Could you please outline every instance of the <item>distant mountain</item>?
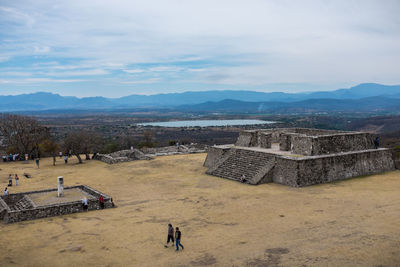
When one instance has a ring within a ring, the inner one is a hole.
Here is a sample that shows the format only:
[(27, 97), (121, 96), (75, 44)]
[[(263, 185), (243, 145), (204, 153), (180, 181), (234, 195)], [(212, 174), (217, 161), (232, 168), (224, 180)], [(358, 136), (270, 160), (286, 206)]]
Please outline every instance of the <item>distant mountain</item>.
[(375, 113), (388, 112), (400, 113), (400, 98), (391, 98), (384, 96), (377, 96), (375, 97), (371, 97), (359, 99), (310, 99), (294, 102), (249, 102), (229, 99), (217, 102), (206, 102), (201, 104), (191, 105), (185, 105), (175, 108), (178, 110), (192, 112), (212, 112), (241, 113), (267, 113), (276, 114), (299, 113), (308, 113), (351, 112)]
[[(30, 94), (24, 94), (12, 96), (0, 96), (0, 112), (27, 111), (31, 110), (74, 109), (114, 109), (137, 108), (167, 108), (185, 105), (195, 105), (203, 103), (218, 102), (228, 99), (249, 102), (268, 102), (270, 106), (274, 102), (280, 102), (279, 106), (285, 106), (281, 103), (290, 103), (314, 99), (322, 99), (351, 100), (364, 99), (370, 97), (385, 97), (389, 99), (400, 99), (400, 85), (389, 86), (379, 84), (369, 83), (367, 84), (361, 84), (348, 89), (341, 89), (333, 91), (324, 91), (308, 93), (291, 93), (275, 92), (269, 93), (250, 91), (236, 91), (232, 90), (218, 91), (207, 91), (178, 93), (160, 94), (146, 96), (144, 95), (134, 95), (118, 98), (90, 97), (82, 98), (61, 96), (57, 94), (47, 93), (42, 92)], [(289, 108), (293, 105), (287, 105)], [(309, 103), (313, 104), (314, 100)]]

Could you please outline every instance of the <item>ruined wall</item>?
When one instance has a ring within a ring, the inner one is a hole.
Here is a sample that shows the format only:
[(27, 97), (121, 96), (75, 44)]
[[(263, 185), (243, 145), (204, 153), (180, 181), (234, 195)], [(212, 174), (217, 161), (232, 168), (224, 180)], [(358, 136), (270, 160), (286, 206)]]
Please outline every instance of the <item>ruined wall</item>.
[(347, 133), (343, 134), (339, 134), (324, 136), (319, 136), (314, 139), (314, 146), (312, 155), (317, 155), (337, 153), (344, 152), (364, 150), (369, 149), (373, 149), (374, 146), (371, 135), (368, 133)]
[(258, 135), (258, 146), (262, 147), (263, 148), (271, 148), (272, 135), (271, 133), (259, 132)]
[(364, 175), (369, 175), (389, 171), (394, 169), (394, 164), (391, 153), (388, 149), (380, 149), (378, 150), (371, 150), (359, 152), (349, 152), (341, 154), (308, 157), (297, 159), (278, 159), (278, 163), (274, 170), (274, 176), (273, 181), (279, 183), (291, 186), (299, 187), (341, 180)]
[(274, 143), (279, 143), (280, 141), (280, 135), (283, 134), (300, 134), (312, 136), (323, 135), (330, 135), (340, 133), (346, 133), (345, 131), (327, 130), (320, 129), (306, 128), (274, 128), (270, 129), (262, 129), (258, 131), (266, 133), (271, 133), (271, 142)]
[(292, 135), (291, 138), (291, 150), (293, 154), (306, 155), (313, 155), (314, 150), (313, 150), (315, 138), (311, 136), (297, 135)]
[[(287, 151), (291, 150), (294, 154), (298, 154), (307, 156), (316, 155), (333, 154), (337, 153), (373, 149), (374, 147), (370, 133), (339, 133), (328, 135), (320, 135), (314, 136), (297, 133), (280, 133), (280, 150)], [(316, 133), (314, 129), (309, 133)]]
[(219, 147), (214, 146), (213, 147), (209, 147), (206, 159), (204, 163), (204, 166), (210, 168), (216, 165), (219, 160), (231, 149), (229, 146), (217, 146)]
[(276, 163), (274, 168), (272, 171), (272, 180), (273, 182), (290, 186), (296, 186), (297, 174), (297, 161), (292, 159), (290, 159), (283, 157), (276, 157)]
[(292, 136), (294, 134), (285, 133), (281, 133), (279, 137), (279, 146), (280, 150), (285, 151), (289, 151), (291, 150), (292, 142), (291, 144)]
[(257, 131), (241, 131), (238, 138), (236, 143), (234, 144), (237, 146), (247, 147), (256, 146), (257, 144), (258, 137), (257, 136)]

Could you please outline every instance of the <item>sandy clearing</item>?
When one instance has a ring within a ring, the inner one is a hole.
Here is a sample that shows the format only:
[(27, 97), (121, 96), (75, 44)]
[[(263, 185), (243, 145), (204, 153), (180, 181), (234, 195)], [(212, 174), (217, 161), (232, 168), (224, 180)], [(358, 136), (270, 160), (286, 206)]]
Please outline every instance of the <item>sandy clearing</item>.
[[(86, 184), (113, 197), (118, 208), (43, 219), (6, 225), (0, 223), (0, 265), (45, 266), (66, 266), (95, 264), (101, 266), (333, 266), (400, 266), (400, 171), (303, 188), (292, 188), (275, 184), (252, 186), (206, 175), (203, 165), (206, 154), (193, 154), (159, 157), (151, 161), (139, 161), (110, 165), (97, 161), (90, 161), (80, 165), (74, 159), (67, 165), (58, 160), (58, 165), (53, 168), (51, 159), (41, 159), (41, 169), (35, 168), (34, 163), (25, 164), (21, 163), (0, 164), (0, 184), (6, 187), (8, 173), (19, 173), (21, 186), (9, 188), (11, 193), (57, 187), (57, 176), (63, 175), (66, 186)], [(185, 251), (176, 253), (173, 248), (164, 248), (168, 222), (182, 229)], [(33, 178), (27, 179), (21, 175), (25, 172), (30, 173)]]

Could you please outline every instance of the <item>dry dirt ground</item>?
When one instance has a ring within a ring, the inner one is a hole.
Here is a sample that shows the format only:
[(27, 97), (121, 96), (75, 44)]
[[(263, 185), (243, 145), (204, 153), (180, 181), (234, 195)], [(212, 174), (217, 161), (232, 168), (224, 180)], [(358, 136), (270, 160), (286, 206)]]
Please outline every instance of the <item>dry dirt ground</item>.
[[(8, 173), (18, 173), (21, 177), (19, 186), (10, 188), (10, 193), (56, 187), (57, 177), (63, 174), (65, 185), (86, 184), (112, 196), (118, 208), (29, 221), (6, 225), (0, 222), (0, 266), (223, 266), (400, 266), (400, 171), (303, 188), (292, 188), (275, 184), (252, 186), (206, 175), (202, 165), (206, 154), (196, 154), (159, 157), (151, 161), (139, 161), (110, 165), (97, 161), (91, 161), (78, 165), (74, 159), (67, 166), (60, 159), (53, 168), (51, 159), (42, 159), (40, 169), (35, 168), (34, 163), (0, 163), (0, 185), (6, 186)], [(185, 250), (177, 252), (172, 247), (164, 248), (168, 222), (181, 228)], [(33, 178), (27, 179), (21, 175), (25, 172), (30, 173)]]

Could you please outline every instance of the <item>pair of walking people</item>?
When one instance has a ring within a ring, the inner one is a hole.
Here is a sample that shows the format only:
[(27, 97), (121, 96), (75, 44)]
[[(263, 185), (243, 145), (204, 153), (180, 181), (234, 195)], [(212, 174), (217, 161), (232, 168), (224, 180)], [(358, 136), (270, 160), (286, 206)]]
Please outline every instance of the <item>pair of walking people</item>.
[[(13, 179), (11, 174), (9, 174), (8, 181), (8, 183), (9, 181), (8, 186), (12, 186), (12, 179)], [(19, 184), (19, 177), (16, 173), (15, 176), (15, 183), (17, 187)]]
[(180, 246), (181, 247), (183, 251), (184, 247), (181, 243), (181, 239), (182, 235), (180, 229), (179, 231), (179, 227), (176, 227), (175, 232), (175, 236), (174, 233), (174, 229), (172, 225), (170, 224), (168, 224), (168, 233), (167, 242), (165, 246), (166, 247), (168, 247), (169, 242), (172, 241), (172, 245), (174, 245), (174, 241), (175, 241), (176, 249), (176, 251), (178, 251)]

